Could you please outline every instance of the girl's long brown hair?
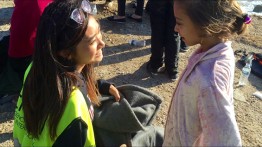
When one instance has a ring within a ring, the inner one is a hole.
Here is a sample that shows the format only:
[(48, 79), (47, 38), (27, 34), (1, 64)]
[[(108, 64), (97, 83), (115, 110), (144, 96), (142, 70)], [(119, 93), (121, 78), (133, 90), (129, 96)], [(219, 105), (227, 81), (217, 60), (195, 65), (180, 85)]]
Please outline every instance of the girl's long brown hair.
[[(58, 123), (61, 118), (69, 98), (74, 86), (76, 86), (78, 79), (74, 71), (75, 69), (75, 62), (66, 58), (59, 56), (59, 52), (64, 51), (71, 53), (74, 53), (77, 45), (83, 37), (86, 31), (88, 23), (88, 14), (82, 12), (85, 16), (85, 20), (83, 24), (79, 24), (70, 18), (71, 12), (76, 8), (80, 8), (81, 0), (60, 0), (52, 3), (47, 6), (42, 15), (39, 24), (36, 37), (35, 50), (31, 69), (25, 81), (22, 94), (22, 108), (23, 106), (25, 124), (27, 131), (33, 138), (38, 138), (42, 130), (45, 123), (48, 123), (51, 140), (57, 136), (56, 131)], [(97, 105), (99, 105), (98, 95), (95, 81), (94, 68), (92, 64), (84, 66), (82, 73), (87, 80), (87, 90), (92, 102)]]
[(179, 3), (181, 7), (185, 10), (187, 14), (190, 18), (194, 24), (198, 26), (203, 33), (202, 35), (206, 37), (209, 36), (215, 36), (222, 39), (226, 39), (230, 38), (236, 34), (239, 35), (243, 33), (247, 30), (247, 24), (244, 23), (245, 17), (239, 5), (236, 0), (174, 0), (174, 1)]

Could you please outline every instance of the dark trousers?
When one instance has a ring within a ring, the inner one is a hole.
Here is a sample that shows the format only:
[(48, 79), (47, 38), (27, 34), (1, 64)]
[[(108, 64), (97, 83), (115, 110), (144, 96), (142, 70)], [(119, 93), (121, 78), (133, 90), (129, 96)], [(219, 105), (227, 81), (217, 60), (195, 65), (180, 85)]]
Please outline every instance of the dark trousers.
[(26, 56), (28, 57), (16, 58), (9, 57), (9, 59), (8, 59), (10, 64), (13, 69), (18, 75), (21, 81), (23, 81), (24, 74), (27, 68), (31, 62), (32, 60), (32, 56)]
[[(126, 0), (118, 0), (118, 15), (121, 16), (125, 16), (125, 10)], [(135, 12), (136, 15), (142, 16), (143, 14), (144, 0), (136, 0), (137, 2), (137, 6)]]
[(4, 36), (0, 41), (0, 74), (2, 73), (6, 65), (8, 58), (8, 51), (9, 45), (10, 35), (6, 36)]
[(150, 5), (150, 10), (151, 34), (151, 55), (150, 59), (151, 67), (156, 69), (157, 68), (161, 67), (163, 64), (163, 57), (167, 71), (177, 71), (178, 63), (178, 55), (180, 48), (180, 37), (177, 32), (174, 31), (175, 24), (176, 22), (174, 17), (173, 8), (173, 4), (172, 0), (152, 0)]

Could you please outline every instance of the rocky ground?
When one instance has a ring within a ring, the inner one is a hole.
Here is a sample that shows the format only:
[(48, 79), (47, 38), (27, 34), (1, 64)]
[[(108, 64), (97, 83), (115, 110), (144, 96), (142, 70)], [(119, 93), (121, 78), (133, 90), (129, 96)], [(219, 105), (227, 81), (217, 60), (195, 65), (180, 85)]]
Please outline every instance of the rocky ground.
[[(146, 64), (150, 56), (150, 24), (148, 14), (144, 13), (143, 19), (143, 23), (136, 23), (129, 20), (123, 24), (119, 24), (108, 22), (105, 18), (116, 13), (116, 2), (107, 10), (103, 10), (103, 5), (104, 1), (97, 1), (98, 12), (97, 17), (100, 21), (101, 28), (106, 46), (104, 50), (104, 59), (96, 69), (99, 78), (103, 78), (115, 83), (116, 85), (131, 84), (135, 84), (147, 88), (161, 96), (163, 98), (163, 102), (159, 112), (153, 123), (155, 125), (164, 126), (166, 121), (166, 116), (173, 91), (178, 81), (172, 82), (165, 74), (152, 77), (146, 72)], [(255, 75), (251, 74), (249, 78), (249, 84), (243, 87), (238, 87), (237, 84), (242, 66), (237, 61), (241, 57), (236, 55), (235, 84), (235, 89), (234, 101), (236, 116), (244, 146), (262, 146), (262, 101), (251, 95), (255, 92), (258, 91), (262, 92), (262, 80)], [(253, 17), (253, 21), (249, 33), (236, 39), (233, 43), (234, 50), (239, 50), (239, 49), (261, 53), (262, 53), (262, 17)], [(0, 146), (13, 146), (12, 137), (14, 104), (10, 102), (0, 105)], [(5, 35), (9, 34), (10, 20), (13, 8), (13, 1), (0, 1), (0, 39)], [(179, 54), (179, 72), (183, 70), (187, 64), (187, 60), (190, 55), (197, 46), (192, 46), (188, 52)], [(144, 47), (129, 46), (128, 41), (132, 39), (146, 40), (146, 46)], [(132, 13), (135, 11), (127, 4), (127, 12)]]

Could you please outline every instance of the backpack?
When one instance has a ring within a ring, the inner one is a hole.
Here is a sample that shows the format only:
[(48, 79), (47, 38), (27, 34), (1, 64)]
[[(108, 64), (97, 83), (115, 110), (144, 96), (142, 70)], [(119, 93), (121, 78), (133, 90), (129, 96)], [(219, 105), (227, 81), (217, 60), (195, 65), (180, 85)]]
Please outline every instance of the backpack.
[(241, 58), (239, 61), (239, 63), (244, 66), (245, 66), (246, 63), (249, 55), (252, 55), (253, 57), (252, 63), (251, 70), (252, 73), (260, 78), (262, 78), (262, 53), (256, 53), (252, 52), (246, 53), (246, 51), (238, 50), (236, 52), (235, 50), (235, 55), (239, 55), (239, 53), (242, 53)]

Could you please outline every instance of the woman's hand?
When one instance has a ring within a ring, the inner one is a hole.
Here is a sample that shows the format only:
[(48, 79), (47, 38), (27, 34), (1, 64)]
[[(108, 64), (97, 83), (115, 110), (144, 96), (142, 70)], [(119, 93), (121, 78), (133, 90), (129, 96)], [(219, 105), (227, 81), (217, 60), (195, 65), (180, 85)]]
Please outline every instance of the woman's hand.
[(120, 100), (120, 96), (119, 92), (115, 86), (114, 85), (110, 85), (109, 89), (109, 93), (113, 96), (115, 97), (116, 101), (119, 101)]

